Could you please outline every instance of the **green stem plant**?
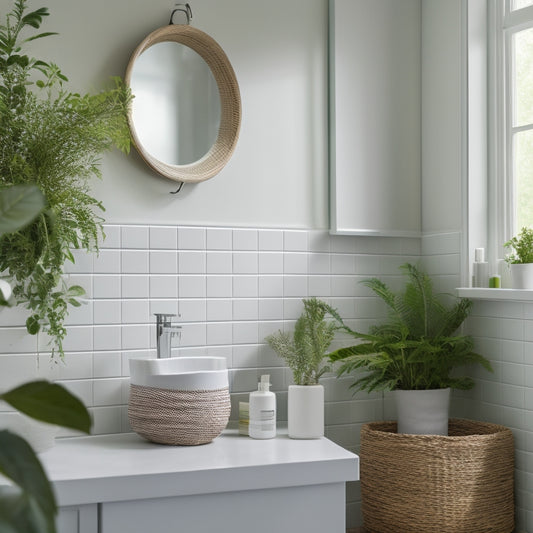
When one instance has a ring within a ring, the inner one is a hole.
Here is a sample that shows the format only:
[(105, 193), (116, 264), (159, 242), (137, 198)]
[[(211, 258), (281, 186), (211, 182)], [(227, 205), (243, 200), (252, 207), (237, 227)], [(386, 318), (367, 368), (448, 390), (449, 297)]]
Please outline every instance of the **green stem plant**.
[(333, 339), (336, 330), (334, 322), (325, 320), (326, 310), (321, 301), (315, 298), (303, 300), (304, 310), (295, 325), (294, 334), (280, 331), (266, 338), (267, 343), (284, 359), (293, 373), (295, 385), (317, 385), (320, 377), (329, 370), (329, 366), (324, 363), (325, 354)]

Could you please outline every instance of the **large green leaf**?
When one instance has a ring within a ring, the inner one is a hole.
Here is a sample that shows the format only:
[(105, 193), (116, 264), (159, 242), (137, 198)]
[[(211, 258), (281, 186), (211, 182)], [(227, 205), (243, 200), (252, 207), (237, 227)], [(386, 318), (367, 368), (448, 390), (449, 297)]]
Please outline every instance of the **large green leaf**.
[(24, 384), (1, 395), (0, 398), (21, 412), (35, 419), (88, 433), (91, 426), (91, 421), (89, 413), (81, 401), (70, 393), (61, 385), (42, 380), (38, 380)]
[(46, 514), (35, 498), (21, 490), (14, 491), (11, 486), (8, 493), (2, 493), (0, 500), (0, 531), (3, 533), (56, 533), (55, 522), (55, 513)]
[(17, 231), (31, 222), (35, 219), (45, 206), (45, 200), (40, 190), (36, 186), (24, 185), (16, 185), (0, 190), (0, 235)]
[[(27, 498), (33, 498), (46, 517), (53, 517), (57, 511), (57, 507), (54, 494), (40, 462), (30, 445), (21, 437), (6, 430), (0, 430), (0, 472), (15, 483), (25, 493)], [(17, 512), (13, 506), (12, 510)]]

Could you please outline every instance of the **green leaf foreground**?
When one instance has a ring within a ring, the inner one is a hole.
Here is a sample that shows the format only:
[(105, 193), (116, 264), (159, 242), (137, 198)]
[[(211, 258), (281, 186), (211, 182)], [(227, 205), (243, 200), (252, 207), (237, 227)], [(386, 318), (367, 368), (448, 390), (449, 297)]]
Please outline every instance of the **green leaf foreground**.
[[(0, 431), (0, 473), (12, 480), (16, 487), (0, 487), (0, 531), (8, 533), (56, 533), (55, 522), (57, 507), (52, 487), (35, 452), (24, 439), (8, 431)], [(37, 420), (89, 433), (91, 424), (90, 415), (82, 402), (60, 385), (41, 380), (27, 383), (0, 395), (1, 399), (19, 411)]]
[(0, 201), (0, 236), (17, 231), (33, 221), (45, 207), (45, 200), (41, 192), (38, 187), (30, 185), (16, 185), (1, 190)]
[(26, 441), (17, 435), (5, 430), (0, 430), (0, 473), (13, 481), (18, 488), (10, 487), (1, 488), (0, 509), (0, 531), (8, 533), (55, 533), (54, 517), (57, 512), (57, 505), (53, 491), (40, 462), (33, 450)]
[(61, 385), (42, 380), (27, 383), (0, 395), (0, 399), (6, 402), (19, 411), (37, 420), (84, 432), (89, 433), (91, 425), (91, 417), (82, 402)]

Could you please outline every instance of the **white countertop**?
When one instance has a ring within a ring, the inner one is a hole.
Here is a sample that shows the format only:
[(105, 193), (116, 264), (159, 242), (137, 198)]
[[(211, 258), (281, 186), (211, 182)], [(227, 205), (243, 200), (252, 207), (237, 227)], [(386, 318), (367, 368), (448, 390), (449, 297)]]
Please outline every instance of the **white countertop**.
[(207, 445), (183, 447), (153, 444), (132, 433), (62, 439), (52, 448), (39, 456), (54, 486), (60, 506), (102, 502), (270, 488), (335, 483), (359, 479), (359, 458), (325, 438), (310, 440), (293, 440), (282, 434), (270, 440), (255, 440), (238, 434), (237, 430), (225, 430), (222, 435)]

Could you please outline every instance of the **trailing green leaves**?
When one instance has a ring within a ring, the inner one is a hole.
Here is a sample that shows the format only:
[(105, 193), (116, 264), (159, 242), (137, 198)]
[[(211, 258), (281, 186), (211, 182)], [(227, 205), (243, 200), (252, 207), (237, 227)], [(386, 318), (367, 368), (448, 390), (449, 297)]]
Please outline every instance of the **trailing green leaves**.
[(64, 261), (75, 261), (71, 249), (81, 248), (89, 252), (97, 251), (103, 232), (102, 204), (90, 195), (90, 179), (100, 176), (99, 166), (101, 154), (115, 147), (127, 152), (131, 143), (127, 122), (127, 112), (131, 96), (120, 78), (114, 78), (114, 87), (101, 93), (81, 95), (67, 91), (62, 87), (67, 78), (56, 64), (31, 57), (23, 52), (24, 45), (30, 41), (51, 36), (52, 32), (37, 32), (49, 10), (42, 8), (28, 12), (25, 0), (16, 0), (12, 12), (7, 15), (6, 24), (0, 27), (0, 191), (12, 186), (31, 185), (38, 187), (45, 197), (46, 210), (36, 217), (30, 217), (27, 226), (14, 232), (5, 232), (0, 238), (0, 271), (7, 271), (16, 302), (25, 305), (31, 313), (26, 325), (29, 333), (34, 334), (44, 330), (52, 339), (52, 352), (63, 354), (62, 342), (66, 334), (64, 324), (69, 305), (80, 306), (79, 299), (83, 294), (79, 287), (68, 287), (62, 275)]
[(406, 264), (401, 267), (409, 278), (402, 293), (393, 293), (381, 280), (374, 278), (361, 282), (374, 292), (389, 307), (389, 319), (384, 323), (371, 326), (368, 333), (360, 333), (347, 326), (337, 311), (323, 302), (322, 307), (335, 319), (337, 328), (360, 341), (355, 345), (338, 349), (330, 353), (329, 357), (332, 362), (340, 362), (338, 375), (355, 373), (356, 377), (353, 388), (370, 392), (375, 390), (452, 388), (469, 389), (475, 384), (471, 378), (454, 376), (453, 371), (458, 367), (479, 363), (488, 371), (492, 370), (488, 360), (473, 351), (473, 343), (471, 337), (454, 334), (468, 316), (472, 303), (468, 299), (460, 299), (446, 306), (439, 296), (434, 294), (430, 277), (414, 265)]

